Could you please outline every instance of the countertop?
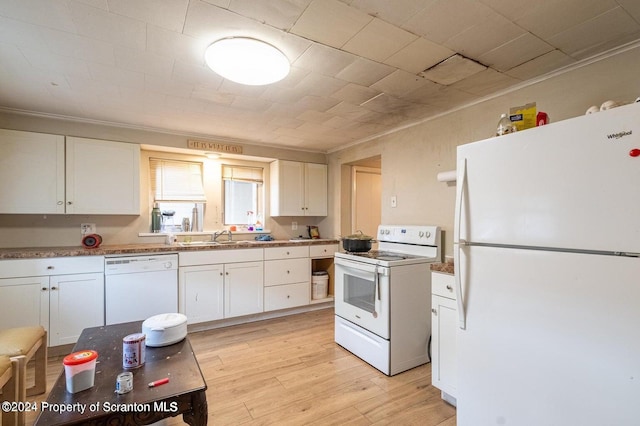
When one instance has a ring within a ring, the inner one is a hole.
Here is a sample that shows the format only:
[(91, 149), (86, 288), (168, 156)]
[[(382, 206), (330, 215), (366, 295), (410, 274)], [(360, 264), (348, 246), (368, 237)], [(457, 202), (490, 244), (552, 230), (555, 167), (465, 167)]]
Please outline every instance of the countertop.
[(445, 262), (443, 263), (432, 263), (431, 266), (431, 271), (446, 273), (450, 274), (454, 274), (454, 263), (452, 262)]
[(293, 241), (287, 240), (261, 241), (240, 241), (236, 244), (182, 246), (178, 244), (169, 245), (163, 244), (140, 244), (106, 245), (93, 249), (89, 249), (79, 246), (41, 247), (7, 248), (0, 248), (0, 259), (17, 259), (63, 257), (84, 256), (104, 256), (138, 254), (157, 253), (171, 253), (185, 251), (212, 250), (228, 250), (252, 248), (284, 247), (289, 246), (305, 246), (331, 244), (339, 244), (339, 240), (329, 239), (316, 239), (312, 240), (297, 240)]

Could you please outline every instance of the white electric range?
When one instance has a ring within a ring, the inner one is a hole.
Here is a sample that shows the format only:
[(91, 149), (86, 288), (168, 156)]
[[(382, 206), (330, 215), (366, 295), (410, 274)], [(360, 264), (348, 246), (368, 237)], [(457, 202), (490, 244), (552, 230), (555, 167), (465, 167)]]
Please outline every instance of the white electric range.
[(380, 249), (363, 253), (341, 252), (335, 253), (335, 341), (345, 348), (387, 375), (393, 375), (429, 362), (428, 348), (431, 326), (431, 290), (430, 263), (441, 262), (441, 232), (438, 226), (402, 226), (380, 225), (377, 234)]

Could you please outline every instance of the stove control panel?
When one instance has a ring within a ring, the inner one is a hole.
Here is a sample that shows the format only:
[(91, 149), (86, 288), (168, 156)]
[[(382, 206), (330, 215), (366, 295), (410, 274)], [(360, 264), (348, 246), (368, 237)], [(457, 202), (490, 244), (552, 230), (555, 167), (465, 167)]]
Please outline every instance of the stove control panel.
[(380, 225), (378, 228), (378, 238), (380, 241), (420, 245), (439, 245), (440, 239), (440, 228), (436, 226), (408, 225), (409, 226), (387, 225)]

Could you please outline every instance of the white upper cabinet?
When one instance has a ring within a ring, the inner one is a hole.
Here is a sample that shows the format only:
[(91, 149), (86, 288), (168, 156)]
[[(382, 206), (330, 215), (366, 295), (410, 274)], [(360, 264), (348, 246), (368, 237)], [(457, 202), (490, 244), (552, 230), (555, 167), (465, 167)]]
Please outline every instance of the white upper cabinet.
[(327, 216), (327, 166), (323, 164), (306, 163), (278, 160), (271, 163), (270, 170), (271, 188), (271, 216)]
[(139, 191), (140, 167), (140, 149), (138, 144), (125, 143), (72, 137), (67, 137), (66, 146), (66, 197), (67, 201), (66, 212), (74, 214), (129, 214), (138, 215), (140, 211)]
[(65, 150), (64, 136), (17, 131), (0, 129), (0, 213), (15, 214), (41, 213), (46, 214), (65, 213), (65, 160), (64, 156)]
[(0, 129), (0, 213), (15, 214), (139, 214), (140, 146), (135, 144), (71, 137), (62, 136)]

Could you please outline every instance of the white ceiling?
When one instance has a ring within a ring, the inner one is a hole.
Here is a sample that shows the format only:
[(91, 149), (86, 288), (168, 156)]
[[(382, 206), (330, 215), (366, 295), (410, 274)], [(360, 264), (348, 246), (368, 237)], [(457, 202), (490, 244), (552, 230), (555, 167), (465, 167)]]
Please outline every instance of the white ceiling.
[[(640, 0), (260, 0), (0, 0), (0, 108), (34, 112), (231, 140), (326, 152), (443, 112), (626, 43), (640, 39)], [(269, 42), (283, 51), (292, 63), (292, 71), (284, 80), (270, 86), (243, 86), (225, 80), (204, 66), (204, 49), (215, 40), (230, 36), (250, 36)]]

